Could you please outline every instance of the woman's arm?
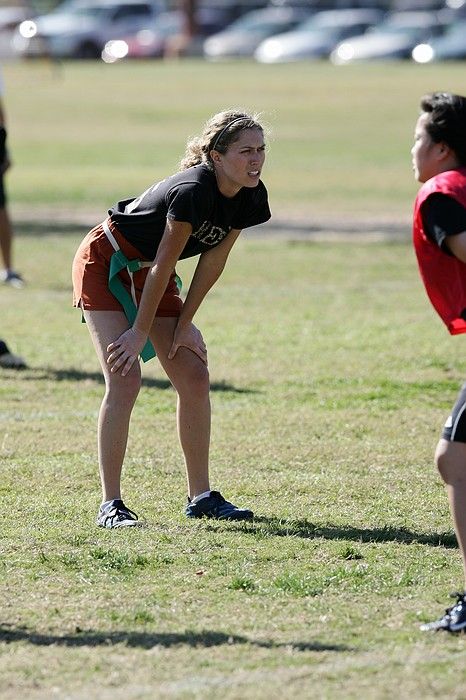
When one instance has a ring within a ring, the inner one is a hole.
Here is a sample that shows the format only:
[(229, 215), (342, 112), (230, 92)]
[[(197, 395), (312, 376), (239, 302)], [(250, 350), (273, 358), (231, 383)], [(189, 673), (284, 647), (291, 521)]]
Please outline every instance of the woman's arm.
[(466, 231), (458, 234), (446, 237), (445, 244), (453, 255), (460, 260), (466, 264)]
[(191, 348), (205, 363), (207, 359), (203, 340), (200, 344), (192, 322), (194, 316), (206, 295), (221, 275), (230, 252), (241, 231), (233, 228), (219, 245), (201, 255), (193, 276), (187, 296), (184, 302), (183, 309), (179, 318), (172, 345), (168, 358), (172, 360), (180, 346)]
[(109, 354), (107, 361), (112, 366), (110, 371), (115, 372), (121, 370), (121, 374), (125, 376), (140, 353), (145, 344), (159, 304), (166, 289), (171, 275), (191, 233), (192, 228), (190, 223), (167, 220), (167, 224), (154, 261), (147, 275), (138, 310), (133, 326), (107, 347)]

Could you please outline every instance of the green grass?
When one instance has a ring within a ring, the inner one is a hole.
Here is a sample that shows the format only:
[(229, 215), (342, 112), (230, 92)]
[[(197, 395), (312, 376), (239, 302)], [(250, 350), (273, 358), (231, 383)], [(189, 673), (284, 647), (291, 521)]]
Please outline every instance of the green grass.
[[(461, 585), (461, 565), (443, 488), (432, 466), (432, 452), (442, 421), (454, 399), (465, 370), (462, 339), (450, 339), (425, 300), (408, 244), (322, 244), (241, 240), (222, 279), (199, 312), (198, 322), (209, 345), (213, 405), (212, 478), (229, 498), (253, 506), (258, 518), (251, 524), (187, 523), (181, 513), (185, 495), (182, 461), (175, 434), (175, 398), (156, 362), (144, 366), (144, 385), (134, 412), (123, 483), (125, 498), (146, 522), (146, 528), (122, 532), (101, 531), (93, 524), (99, 497), (94, 426), (103, 386), (85, 326), (70, 305), (69, 266), (80, 232), (38, 236), (20, 227), (16, 251), (29, 285), (22, 291), (3, 288), (0, 300), (1, 326), (15, 350), (25, 355), (31, 368), (21, 373), (0, 370), (0, 494), (3, 507), (0, 534), (0, 669), (2, 698), (215, 698), (407, 698), (464, 697), (463, 671), (466, 653), (462, 638), (422, 635), (417, 626), (441, 612), (451, 590)], [(180, 274), (188, 281), (193, 263), (182, 264)]]
[[(461, 565), (443, 487), (433, 467), (432, 450), (465, 372), (463, 340), (450, 338), (427, 303), (409, 244), (287, 241), (243, 237), (233, 251), (230, 263), (197, 318), (209, 347), (213, 408), (212, 481), (232, 500), (253, 507), (258, 517), (250, 525), (184, 521), (185, 483), (175, 427), (175, 396), (155, 361), (144, 366), (144, 384), (134, 411), (123, 482), (125, 498), (146, 522), (145, 528), (126, 532), (101, 531), (93, 524), (99, 500), (95, 426), (103, 385), (88, 335), (71, 303), (70, 264), (84, 230), (72, 220), (96, 223), (113, 201), (137, 192), (175, 168), (186, 143), (211, 113), (234, 104), (262, 112), (271, 129), (269, 157), (265, 177), (275, 218), (409, 219), (414, 193), (409, 151), (420, 95), (435, 88), (464, 92), (464, 65), (335, 67), (318, 63), (271, 67), (246, 62), (209, 65), (197, 61), (116, 65), (27, 63), (5, 65), (11, 149), (15, 164), (8, 181), (17, 233), (14, 255), (29, 284), (24, 290), (0, 290), (0, 333), (30, 364), (21, 374), (0, 369), (0, 696), (3, 700), (59, 698), (139, 699), (168, 698), (359, 698), (465, 698), (464, 639), (420, 634), (418, 625), (443, 611), (450, 590), (461, 586)], [(185, 282), (191, 277), (192, 261), (178, 269)]]
[(9, 178), (12, 203), (19, 206), (90, 207), (103, 211), (117, 199), (135, 194), (176, 169), (188, 137), (198, 133), (209, 115), (234, 105), (263, 113), (264, 122), (270, 126), (269, 157), (264, 174), (275, 216), (311, 218), (315, 216), (409, 216), (416, 187), (412, 176), (409, 152), (421, 94), (438, 89), (465, 92), (464, 64), (422, 66), (407, 64), (358, 65), (343, 67), (317, 62), (273, 66), (259, 65), (252, 62), (211, 64), (200, 61), (152, 62), (111, 65), (81, 62), (54, 66), (44, 61), (5, 65), (11, 148), (16, 165)]

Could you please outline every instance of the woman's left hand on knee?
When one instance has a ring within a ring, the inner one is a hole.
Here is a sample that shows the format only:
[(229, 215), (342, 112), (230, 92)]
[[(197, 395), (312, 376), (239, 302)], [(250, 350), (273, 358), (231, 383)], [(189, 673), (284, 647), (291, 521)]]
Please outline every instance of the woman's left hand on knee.
[(174, 334), (171, 348), (168, 354), (168, 359), (174, 359), (177, 352), (180, 347), (185, 347), (194, 352), (207, 366), (207, 349), (201, 333), (192, 322), (185, 323), (181, 322), (178, 322)]

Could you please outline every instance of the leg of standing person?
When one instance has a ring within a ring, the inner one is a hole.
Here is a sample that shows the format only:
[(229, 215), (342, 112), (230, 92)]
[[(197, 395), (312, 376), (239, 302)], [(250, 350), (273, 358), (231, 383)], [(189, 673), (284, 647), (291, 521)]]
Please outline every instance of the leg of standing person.
[(461, 442), (450, 442), (443, 438), (438, 443), (435, 455), (436, 464), (446, 487), (449, 503), (462, 560), (464, 580), (466, 589), (466, 561), (465, 557), (466, 549), (466, 444)]
[[(106, 389), (100, 408), (98, 422), (98, 456), (102, 490), (102, 504), (109, 504), (113, 502), (122, 503), (120, 486), (122, 466), (126, 450), (131, 413), (140, 388), (141, 376), (139, 363), (135, 363), (128, 374), (124, 377), (119, 373), (112, 373), (107, 362), (107, 345), (128, 328), (128, 323), (123, 311), (83, 311), (84, 315), (104, 376)], [(114, 513), (112, 508), (111, 518), (98, 523), (108, 527), (136, 524), (136, 518), (129, 517), (126, 513)]]
[[(210, 435), (210, 410), (208, 369), (192, 351), (181, 347), (172, 361), (167, 359), (177, 318), (162, 318), (155, 319), (151, 339), (158, 354), (158, 358), (177, 392), (178, 398), (177, 418), (180, 442), (184, 453), (187, 472), (189, 497), (193, 498), (209, 489), (208, 466)], [(103, 370), (106, 386), (106, 392), (100, 409), (98, 429), (99, 459), (102, 483), (102, 494), (104, 502), (121, 498), (120, 484), (121, 472), (126, 449), (131, 413), (140, 388), (141, 374), (139, 363), (135, 363), (125, 378), (119, 372), (111, 373), (107, 361), (107, 345), (129, 326), (124, 313), (115, 311), (85, 311), (84, 316)]]
[(6, 284), (19, 288), (24, 287), (24, 281), (19, 273), (13, 269), (12, 254), (13, 228), (5, 202), (5, 198), (3, 182), (3, 176), (0, 175), (0, 251), (3, 264), (3, 269), (1, 272), (1, 280)]
[[(209, 374), (206, 365), (189, 349), (181, 347), (172, 360), (168, 359), (177, 318), (171, 317), (156, 317), (150, 336), (160, 362), (177, 393), (177, 418), (178, 434), (184, 457), (186, 470), (189, 502), (186, 514), (190, 517), (217, 517), (225, 519), (249, 519), (252, 515), (251, 511), (238, 508), (224, 499), (218, 492), (210, 491), (209, 467), (210, 428), (211, 420)], [(112, 373), (107, 364), (107, 345), (129, 326), (123, 312), (111, 311), (83, 311), (104, 374), (106, 390), (99, 413), (98, 430), (98, 450), (103, 502), (97, 523), (106, 527), (119, 527), (137, 524), (137, 517), (124, 506), (121, 496), (120, 484), (122, 468), (126, 450), (131, 413), (140, 388), (141, 378), (140, 366), (136, 362), (124, 378), (120, 373)], [(203, 500), (195, 501), (204, 494), (208, 494)]]
[(172, 344), (174, 331), (177, 323), (177, 318), (169, 317), (156, 317), (151, 334), (151, 340), (157, 353), (159, 361), (175, 389), (177, 393), (177, 424), (179, 440), (184, 454), (187, 478), (188, 495), (191, 500), (209, 490), (209, 459), (211, 416), (209, 375), (207, 367), (194, 352), (182, 346), (171, 361), (167, 357)]
[(10, 270), (12, 265), (11, 253), (12, 231), (7, 211), (5, 207), (0, 207), (0, 248), (4, 270)]
[[(111, 373), (107, 364), (107, 346), (129, 326), (124, 313), (115, 311), (83, 311), (104, 375), (106, 390), (99, 413), (98, 430), (98, 450), (103, 502), (121, 501), (120, 481), (123, 462), (126, 450), (131, 413), (140, 388), (141, 378), (140, 366), (136, 362), (124, 378), (120, 373)], [(188, 491), (191, 498), (209, 490), (208, 463), (210, 436), (210, 408), (208, 371), (203, 362), (190, 350), (181, 347), (173, 360), (167, 360), (177, 318), (156, 318), (151, 336), (160, 361), (178, 394), (178, 407), (177, 412), (179, 436), (185, 459), (188, 482)]]
[(451, 632), (458, 632), (466, 630), (466, 383), (460, 393), (451, 414), (445, 424), (442, 436), (437, 445), (435, 453), (435, 462), (439, 472), (445, 484), (455, 531), (462, 561), (464, 584), (464, 592), (451, 594), (458, 599), (455, 604), (451, 606), (439, 620), (421, 627), (425, 630), (445, 629)]
[(156, 317), (151, 330), (150, 337), (158, 356), (160, 363), (178, 394), (177, 411), (178, 434), (184, 457), (186, 470), (188, 493), (188, 503), (185, 509), (185, 515), (190, 518), (208, 517), (224, 520), (250, 520), (253, 516), (253, 511), (238, 507), (228, 501), (217, 491), (210, 491), (209, 478), (209, 462), (211, 415), (209, 373), (206, 365), (197, 354), (185, 347), (179, 347), (173, 359), (168, 359), (178, 318)]
[[(7, 201), (5, 189), (4, 178), (5, 174), (11, 166), (10, 159), (6, 147), (6, 130), (4, 125), (5, 121), (3, 106), (0, 98), (0, 250), (4, 269), (0, 271), (0, 279), (5, 283), (19, 288), (24, 286), (24, 282), (21, 276), (13, 268), (12, 251), (13, 229), (7, 208)], [(1, 98), (1, 82), (0, 84), (0, 96)]]

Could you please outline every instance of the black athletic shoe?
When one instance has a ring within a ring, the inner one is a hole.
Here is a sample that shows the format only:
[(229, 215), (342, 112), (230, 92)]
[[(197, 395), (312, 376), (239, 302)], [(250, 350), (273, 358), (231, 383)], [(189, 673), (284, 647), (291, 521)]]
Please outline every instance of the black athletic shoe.
[(444, 630), (451, 633), (460, 633), (466, 631), (466, 593), (452, 593), (451, 597), (458, 599), (455, 604), (445, 610), (445, 613), (439, 620), (421, 625), (420, 629), (423, 631), (435, 631)]
[(24, 369), (27, 367), (25, 361), (19, 356), (12, 353), (4, 341), (0, 339), (0, 367), (4, 367), (10, 369)]
[(97, 523), (100, 527), (109, 528), (117, 528), (141, 525), (138, 521), (138, 516), (124, 505), (123, 501), (119, 499), (114, 499), (104, 509), (100, 508), (97, 518)]
[(202, 499), (194, 504), (188, 497), (188, 503), (185, 509), (185, 513), (188, 518), (200, 518), (204, 517), (222, 520), (249, 520), (253, 518), (253, 511), (246, 509), (242, 509), (225, 500), (219, 492), (215, 491), (211, 491), (209, 496)]

